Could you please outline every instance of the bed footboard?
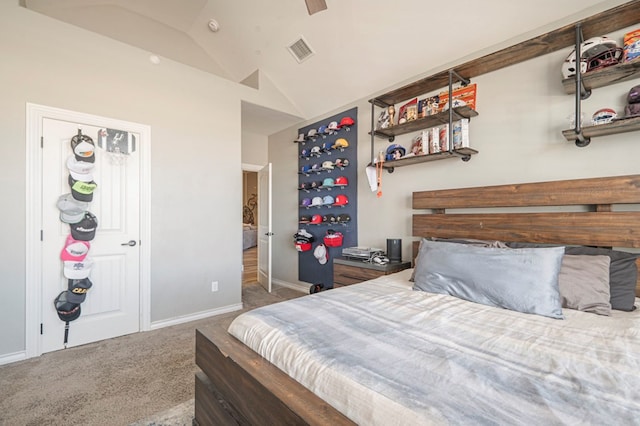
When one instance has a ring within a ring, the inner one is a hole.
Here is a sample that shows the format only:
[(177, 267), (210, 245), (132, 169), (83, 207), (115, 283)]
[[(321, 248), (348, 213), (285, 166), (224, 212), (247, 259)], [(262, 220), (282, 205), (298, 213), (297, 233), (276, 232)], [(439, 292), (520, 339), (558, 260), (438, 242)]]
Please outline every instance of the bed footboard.
[(354, 425), (351, 421), (331, 406), (229, 334), (225, 329), (219, 327), (196, 331), (196, 365), (203, 371), (196, 373), (195, 386), (195, 425), (257, 425), (265, 423), (283, 425)]

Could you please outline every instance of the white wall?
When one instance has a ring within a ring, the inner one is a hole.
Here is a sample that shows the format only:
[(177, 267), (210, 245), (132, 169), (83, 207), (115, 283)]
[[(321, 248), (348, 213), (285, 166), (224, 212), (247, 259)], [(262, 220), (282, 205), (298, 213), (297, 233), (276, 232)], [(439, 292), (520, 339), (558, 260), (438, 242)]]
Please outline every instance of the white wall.
[[(2, 89), (0, 99), (0, 144), (3, 153), (0, 157), (0, 193), (4, 199), (0, 232), (4, 246), (0, 260), (0, 357), (19, 354), (25, 349), (25, 299), (25, 137), (25, 106), (28, 102), (151, 125), (151, 241), (142, 243), (150, 244), (151, 260), (151, 322), (163, 321), (237, 304), (241, 302), (242, 235), (241, 104), (243, 100), (289, 113), (296, 113), (280, 96), (264, 95), (258, 91), (164, 59), (156, 66), (148, 62), (149, 53), (60, 22), (20, 7), (16, 1), (0, 3), (0, 82)], [(212, 280), (219, 280), (219, 291), (213, 294), (209, 287)], [(256, 157), (249, 161), (266, 161)]]
[[(380, 199), (370, 191), (364, 170), (371, 158), (370, 135), (370, 105), (367, 101), (375, 94), (272, 136), (269, 140), (269, 158), (274, 167), (274, 187), (283, 188), (279, 194), (274, 195), (274, 252), (279, 254), (274, 260), (273, 276), (275, 280), (298, 283), (298, 256), (289, 237), (296, 231), (298, 214), (296, 184), (297, 180), (297, 147), (289, 142), (296, 138), (299, 128), (356, 106), (358, 110), (358, 226), (359, 246), (386, 247), (386, 238), (403, 238), (403, 259), (409, 260), (411, 255), (411, 191), (592, 177), (637, 174), (640, 154), (639, 132), (594, 138), (589, 146), (580, 149), (563, 138), (561, 131), (570, 127), (567, 118), (574, 110), (574, 96), (564, 94), (561, 82), (561, 64), (572, 49), (562, 50), (472, 79), (478, 85), (477, 108), (479, 116), (472, 119), (470, 125), (471, 146), (480, 152), (468, 162), (451, 159), (397, 168), (393, 174), (384, 173), (382, 187), (383, 195)], [(621, 113), (624, 108), (626, 95), (630, 87), (640, 83), (639, 79), (594, 90), (590, 98), (581, 103), (587, 119), (599, 108), (610, 107)], [(408, 148), (417, 132), (397, 137), (395, 141)], [(385, 150), (390, 142), (376, 137), (375, 151)], [(623, 34), (634, 28), (629, 28), (608, 35), (621, 42)], [(385, 72), (382, 68), (371, 72)], [(379, 93), (383, 93), (388, 89), (382, 88)]]
[(258, 134), (242, 129), (242, 141), (241, 156), (243, 164), (260, 165), (266, 165), (268, 161), (268, 136)]

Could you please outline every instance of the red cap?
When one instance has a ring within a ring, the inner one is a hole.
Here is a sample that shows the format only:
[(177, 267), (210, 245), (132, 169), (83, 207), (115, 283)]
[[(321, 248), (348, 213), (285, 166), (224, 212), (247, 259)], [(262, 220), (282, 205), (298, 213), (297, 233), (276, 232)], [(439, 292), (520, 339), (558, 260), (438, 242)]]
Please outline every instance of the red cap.
[(339, 128), (346, 126), (351, 126), (356, 123), (354, 121), (351, 117), (346, 116), (348, 117), (343, 117), (338, 125), (338, 129)]

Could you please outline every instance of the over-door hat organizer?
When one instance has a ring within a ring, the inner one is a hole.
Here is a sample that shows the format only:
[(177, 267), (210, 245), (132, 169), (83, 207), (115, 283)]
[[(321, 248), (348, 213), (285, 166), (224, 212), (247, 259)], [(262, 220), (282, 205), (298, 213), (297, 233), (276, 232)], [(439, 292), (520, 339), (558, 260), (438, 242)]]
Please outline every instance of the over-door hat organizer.
[(81, 304), (85, 301), (87, 293), (93, 284), (89, 278), (93, 262), (88, 255), (91, 247), (90, 241), (94, 239), (98, 225), (98, 221), (95, 215), (88, 210), (97, 186), (94, 180), (93, 171), (95, 167), (95, 144), (91, 137), (83, 134), (80, 128), (77, 134), (72, 137), (70, 142), (72, 153), (66, 160), (66, 165), (69, 172), (68, 181), (70, 192), (62, 195), (58, 198), (56, 205), (60, 212), (59, 217), (62, 222), (68, 224), (70, 232), (61, 251), (60, 255), (63, 265), (62, 272), (67, 281), (67, 289), (59, 293), (53, 302), (59, 319), (65, 322), (64, 346), (66, 349), (68, 341), (69, 323), (80, 317), (81, 311)]

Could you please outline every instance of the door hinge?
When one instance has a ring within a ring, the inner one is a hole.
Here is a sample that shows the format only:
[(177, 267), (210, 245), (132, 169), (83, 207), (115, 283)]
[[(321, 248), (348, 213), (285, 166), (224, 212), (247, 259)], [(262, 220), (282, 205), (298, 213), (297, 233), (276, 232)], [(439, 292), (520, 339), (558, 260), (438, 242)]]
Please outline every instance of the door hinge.
[(43, 230), (41, 230), (40, 233), (40, 240), (43, 241)]
[(40, 139), (41, 139), (41, 148), (43, 148), (44, 139), (42, 135)]
[(40, 334), (43, 335), (43, 323), (41, 323), (40, 326)]

